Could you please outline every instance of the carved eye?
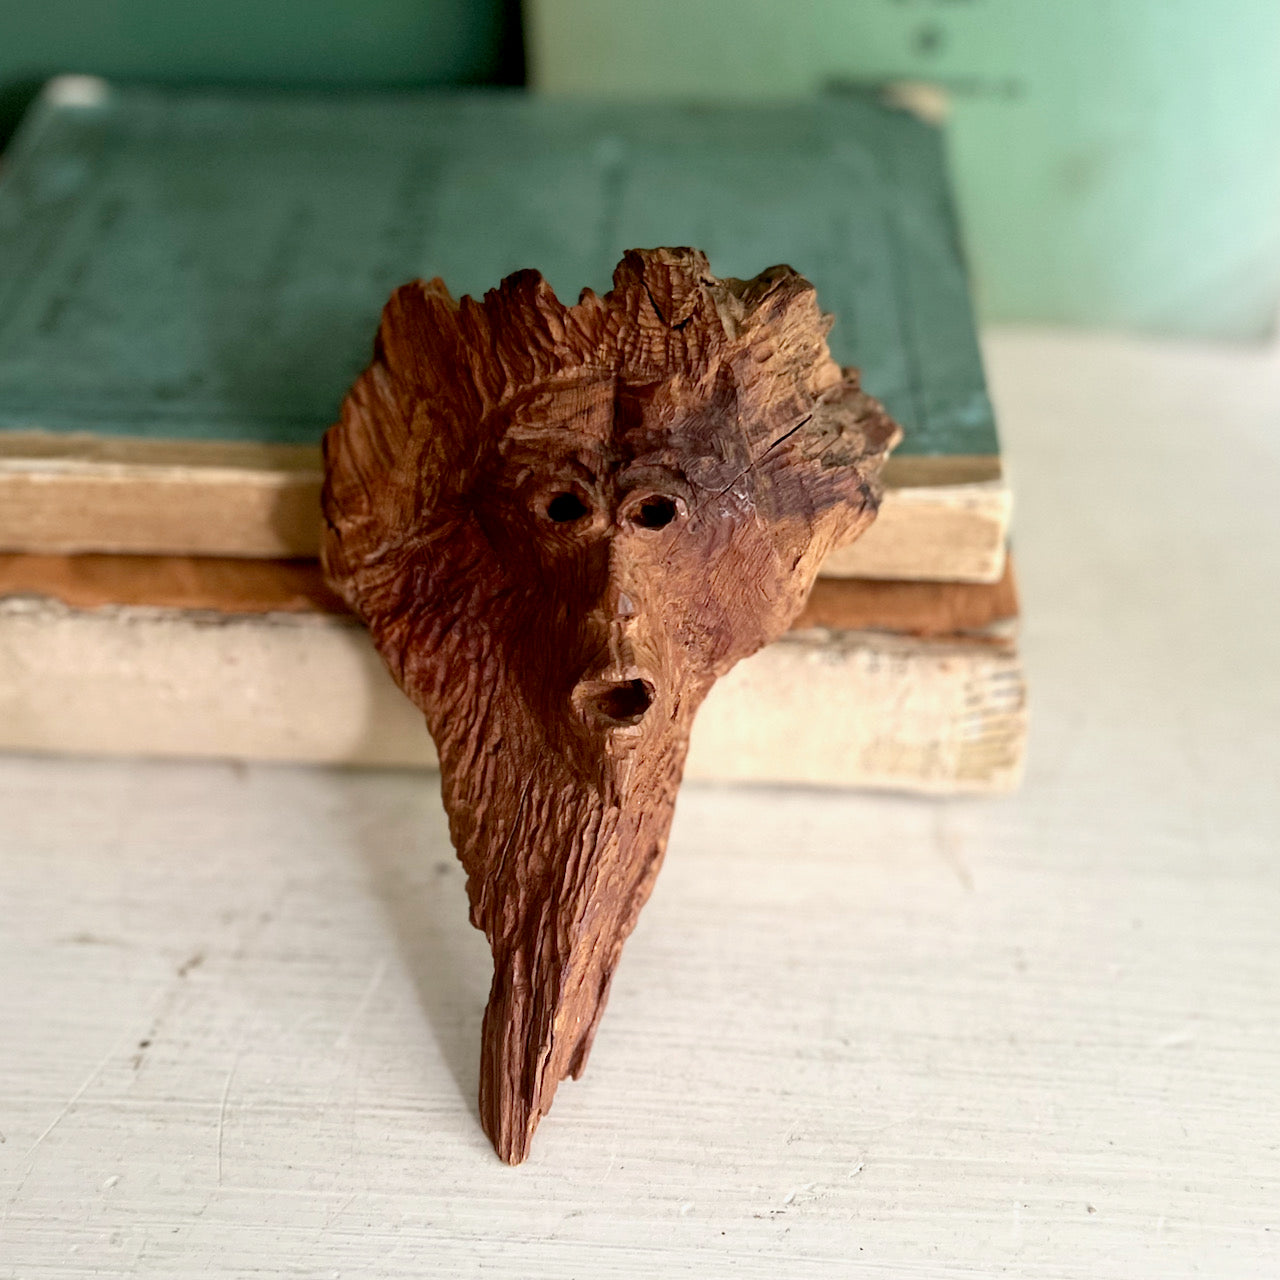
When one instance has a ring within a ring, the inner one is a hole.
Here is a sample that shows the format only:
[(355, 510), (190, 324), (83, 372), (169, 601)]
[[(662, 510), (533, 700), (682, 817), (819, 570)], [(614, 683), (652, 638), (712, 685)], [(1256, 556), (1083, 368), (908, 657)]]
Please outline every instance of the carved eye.
[(589, 513), (589, 507), (577, 493), (566, 491), (553, 495), (547, 502), (544, 509), (546, 517), (553, 522), (564, 524), (580, 520)]
[(683, 506), (679, 499), (664, 494), (656, 493), (646, 495), (627, 504), (624, 513), (625, 520), (635, 527), (652, 530), (662, 529), (682, 514)]

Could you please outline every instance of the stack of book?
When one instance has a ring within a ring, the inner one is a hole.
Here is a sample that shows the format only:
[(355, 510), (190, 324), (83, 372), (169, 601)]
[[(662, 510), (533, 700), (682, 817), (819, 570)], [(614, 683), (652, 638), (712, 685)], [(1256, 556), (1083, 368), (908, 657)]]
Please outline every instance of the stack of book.
[(706, 250), (716, 274), (746, 276), (783, 261), (810, 277), (835, 320), (829, 343), (905, 428), (879, 520), (862, 540), (828, 560), (809, 605), (790, 635), (740, 666), (712, 692), (695, 729), (689, 776), (721, 780), (886, 786), (943, 792), (1007, 790), (1019, 778), (1025, 734), (1025, 688), (1017, 647), (1017, 606), (1006, 549), (1011, 502), (984, 382), (938, 132), (917, 118), (858, 95), (764, 108), (588, 105), (493, 92), (320, 97), (175, 94), (67, 77), (49, 85), (0, 164), (0, 749), (429, 765), (430, 740), (353, 620), (325, 588), (316, 563), (321, 434), (369, 353), (381, 302), (405, 278), (441, 275), (455, 294), (479, 294), (515, 269), (537, 266), (564, 298), (605, 287), (624, 249), (688, 243)]

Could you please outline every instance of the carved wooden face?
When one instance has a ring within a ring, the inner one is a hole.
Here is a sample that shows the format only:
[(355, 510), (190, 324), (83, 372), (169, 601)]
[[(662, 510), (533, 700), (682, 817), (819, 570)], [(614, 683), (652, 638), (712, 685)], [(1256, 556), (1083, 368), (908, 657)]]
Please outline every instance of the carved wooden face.
[[(583, 767), (617, 758), (654, 730), (671, 725), (684, 701), (691, 712), (717, 675), (784, 627), (793, 592), (785, 590), (796, 558), (784, 556), (752, 463), (747, 436), (737, 428), (736, 392), (728, 377), (720, 377), (701, 399), (679, 380), (635, 386), (610, 376), (542, 386), (508, 405), (492, 461), (479, 475), (473, 491), (475, 517), (515, 593), (528, 595), (514, 628), (522, 643), (510, 653), (510, 670), (544, 732), (581, 756)], [(706, 441), (716, 440), (717, 454), (707, 453)]]
[(521, 1161), (562, 1077), (582, 1071), (621, 949), (660, 868), (694, 714), (716, 678), (790, 625), (828, 549), (869, 525), (877, 506), (879, 469), (898, 429), (828, 355), (812, 287), (785, 267), (749, 281), (717, 281), (692, 249), (628, 253), (609, 293), (565, 308), (536, 273), (519, 273), (480, 301), (453, 302), (441, 283), (405, 285), (387, 304), (373, 362), (348, 394), (341, 422), (326, 435), (325, 562), (331, 581), (365, 621), (392, 674), (424, 713), (438, 748), (451, 833), (467, 873), (473, 920), (490, 938), (496, 970), (485, 1021), (480, 1086), (482, 1122), (503, 1157)]

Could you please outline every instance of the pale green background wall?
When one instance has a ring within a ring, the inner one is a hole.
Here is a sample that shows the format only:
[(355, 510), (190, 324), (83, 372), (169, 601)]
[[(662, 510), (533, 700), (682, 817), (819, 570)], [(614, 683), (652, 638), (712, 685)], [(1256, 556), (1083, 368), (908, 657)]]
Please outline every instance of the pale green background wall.
[(952, 105), (949, 133), (962, 216), (981, 310), (987, 318), (1099, 324), (1201, 335), (1260, 338), (1272, 328), (1280, 295), (1280, 0), (630, 0), (526, 0), (531, 84), (547, 92), (754, 99), (806, 94), (833, 80), (932, 79), (948, 86)]

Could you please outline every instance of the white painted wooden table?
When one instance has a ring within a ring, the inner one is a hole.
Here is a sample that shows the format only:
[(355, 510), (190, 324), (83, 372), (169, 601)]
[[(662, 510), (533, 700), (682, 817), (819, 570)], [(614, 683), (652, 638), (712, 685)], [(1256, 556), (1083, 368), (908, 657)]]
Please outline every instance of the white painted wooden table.
[(625, 957), (586, 1078), (563, 1086), (526, 1167), (501, 1166), (477, 1127), (473, 1099), (488, 954), (467, 913), (432, 777), (236, 767), (3, 760), (0, 769), (0, 1276), (685, 1277), (1278, 1277), (1280, 1263), (1280, 366), (1274, 356), (1035, 334), (992, 335), (991, 368), (1015, 476), (1034, 724), (1029, 779), (1016, 799), (975, 803), (800, 792), (691, 788), (683, 795), (666, 870)]

